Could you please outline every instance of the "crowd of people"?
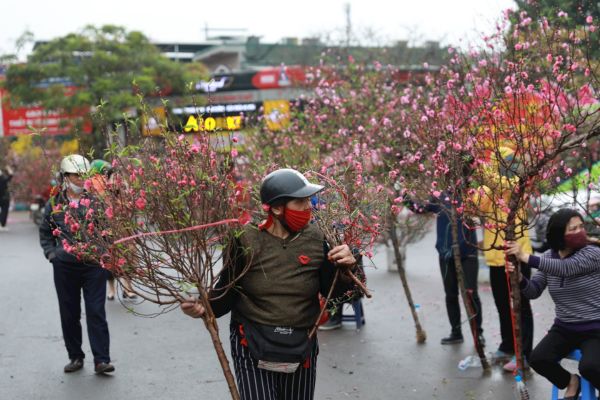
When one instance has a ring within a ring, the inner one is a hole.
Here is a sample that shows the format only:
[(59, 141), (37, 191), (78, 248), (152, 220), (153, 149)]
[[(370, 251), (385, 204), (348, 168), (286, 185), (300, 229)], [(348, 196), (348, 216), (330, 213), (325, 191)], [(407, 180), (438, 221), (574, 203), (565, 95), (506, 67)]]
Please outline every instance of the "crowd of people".
[[(578, 400), (581, 389), (581, 377), (586, 378), (595, 388), (600, 388), (600, 243), (597, 238), (589, 237), (585, 229), (586, 219), (576, 210), (565, 208), (555, 212), (548, 221), (546, 232), (546, 241), (549, 249), (539, 256), (534, 256), (522, 212), (517, 219), (516, 228), (520, 238), (516, 241), (504, 241), (504, 234), (499, 228), (491, 226), (485, 228), (483, 242), (477, 243), (470, 228), (459, 219), (459, 246), (467, 287), (475, 293), (477, 289), (477, 261), (470, 267), (469, 256), (482, 247), (490, 272), (490, 283), (499, 318), (501, 341), (499, 347), (492, 355), (493, 362), (506, 361), (502, 369), (514, 373), (518, 368), (515, 356), (513, 319), (511, 313), (510, 290), (522, 291), (520, 328), (522, 333), (522, 347), (525, 369), (532, 368), (560, 389), (565, 389), (564, 400)], [(456, 271), (452, 271), (453, 258), (448, 253), (448, 247), (453, 243), (448, 227), (451, 206), (448, 201), (434, 199), (426, 205), (415, 209), (437, 213), (437, 235), (436, 248), (440, 255), (440, 264), (446, 297), (447, 312), (451, 327), (451, 334), (441, 340), (442, 344), (462, 343), (461, 320), (455, 278)], [(547, 287), (556, 308), (556, 318), (548, 333), (537, 346), (533, 349), (533, 330), (534, 322), (530, 301), (539, 297)], [(569, 372), (561, 366), (560, 361), (577, 348), (583, 353), (579, 365), (580, 376)], [(516, 271), (515, 264), (511, 263), (508, 256), (516, 256), (519, 263), (520, 288), (511, 288), (507, 275)], [(492, 213), (491, 197), (477, 199), (478, 206)], [(506, 214), (494, 215), (496, 222), (506, 223)], [(476, 318), (478, 329), (481, 325), (481, 313), (480, 302)], [(482, 331), (478, 330), (477, 341), (485, 343), (480, 336)]]
[[(249, 226), (225, 252), (240, 253), (226, 260), (238, 260), (225, 265), (220, 280), (211, 294), (214, 298), (212, 309), (218, 317), (231, 312), (231, 345), (238, 386), (246, 399), (254, 399), (303, 393), (307, 399), (313, 398), (318, 348), (316, 336), (308, 334), (321, 310), (319, 295), (327, 296), (333, 283), (336, 269), (349, 270), (356, 267), (357, 261), (347, 244), (330, 248), (323, 234), (315, 224), (311, 224), (312, 197), (324, 187), (310, 183), (303, 175), (293, 169), (280, 169), (266, 176), (261, 187), (261, 199), (268, 212), (266, 220), (257, 227)], [(81, 293), (86, 307), (86, 320), (96, 373), (104, 374), (115, 371), (110, 359), (108, 326), (105, 313), (105, 299), (114, 299), (114, 283), (110, 283), (111, 273), (93, 261), (82, 259), (64, 249), (76, 240), (65, 220), (65, 210), (70, 209), (68, 218), (84, 217), (95, 202), (106, 202), (105, 189), (114, 172), (109, 163), (99, 160), (89, 161), (81, 155), (71, 155), (60, 161), (59, 189), (45, 206), (44, 219), (40, 227), (40, 241), (45, 256), (52, 265), (64, 340), (69, 361), (63, 368), (67, 374), (84, 368), (85, 355), (82, 350)], [(180, 306), (183, 312), (194, 317), (203, 317), (204, 309), (194, 298)], [(354, 284), (349, 280), (340, 279), (332, 296), (337, 297), (352, 289)], [(135, 296), (129, 282), (123, 279), (123, 297), (128, 298)], [(239, 270), (240, 258), (247, 258), (251, 265), (243, 273)], [(234, 280), (237, 289), (225, 291)], [(83, 180), (91, 175), (87, 191)], [(285, 327), (278, 336), (274, 327)], [(261, 384), (257, 387), (255, 379), (259, 379)], [(296, 341), (292, 347), (288, 339)]]
[[(311, 224), (311, 197), (323, 189), (293, 169), (280, 169), (263, 178), (260, 195), (268, 217), (258, 226), (249, 225), (224, 251), (235, 255), (225, 259), (237, 261), (225, 265), (219, 281), (211, 293), (211, 306), (217, 318), (231, 312), (230, 334), (232, 358), (239, 390), (243, 399), (281, 398), (303, 392), (303, 399), (312, 399), (314, 395), (318, 346), (317, 337), (308, 334), (320, 312), (319, 294), (327, 297), (337, 268), (344, 272), (358, 267), (355, 253), (346, 245), (330, 248), (317, 224)], [(600, 248), (597, 241), (587, 236), (585, 228), (586, 218), (573, 209), (560, 209), (549, 218), (546, 233), (547, 251), (540, 255), (534, 255), (527, 233), (525, 213), (519, 213), (516, 226), (520, 237), (518, 241), (505, 241), (501, 229), (485, 226), (482, 242), (459, 215), (456, 224), (459, 228), (457, 247), (452, 235), (449, 196), (441, 196), (424, 205), (409, 204), (414, 211), (437, 214), (436, 244), (451, 334), (440, 339), (443, 346), (464, 342), (454, 251), (458, 249), (468, 291), (475, 313), (476, 341), (485, 346), (481, 302), (478, 295), (479, 249), (484, 248), (484, 257), (490, 271), (490, 283), (499, 321), (501, 342), (491, 357), (510, 373), (516, 370), (510, 298), (510, 290), (522, 290), (521, 325), (525, 368), (532, 368), (559, 388), (565, 389), (565, 399), (576, 399), (581, 389), (580, 376), (566, 371), (558, 362), (576, 348), (581, 351), (580, 375), (600, 388)], [(43, 221), (39, 229), (41, 245), (45, 256), (52, 265), (64, 341), (69, 361), (64, 367), (66, 374), (84, 368), (85, 355), (82, 350), (81, 293), (85, 304), (88, 334), (96, 374), (110, 373), (115, 370), (110, 357), (110, 341), (104, 301), (115, 299), (114, 277), (95, 262), (83, 260), (66, 251), (63, 244), (76, 241), (65, 221), (64, 210), (69, 203), (79, 203), (75, 211), (83, 217), (93, 202), (104, 201), (103, 192), (114, 171), (108, 162), (96, 160), (91, 163), (82, 155), (71, 155), (61, 160), (58, 189), (45, 207)], [(556, 320), (540, 343), (533, 347), (533, 318), (530, 301), (539, 297), (546, 288), (556, 306)], [(0, 171), (0, 228), (5, 229), (9, 199), (7, 186), (14, 172), (8, 168)], [(204, 318), (205, 310), (197, 299), (191, 298), (180, 305), (183, 313), (195, 318)], [(519, 264), (520, 288), (511, 288), (507, 276), (518, 268), (506, 256), (515, 256)], [(338, 303), (334, 318), (323, 329), (341, 328), (341, 307)], [(494, 198), (481, 198), (476, 202), (483, 212), (492, 212)], [(343, 293), (354, 288), (350, 280), (339, 280), (334, 293)], [(122, 280), (123, 298), (133, 298), (135, 294), (129, 281)], [(84, 179), (92, 173), (92, 194), (84, 188)], [(287, 327), (283, 336), (276, 333), (280, 327)], [(236, 290), (227, 290), (234, 281)]]

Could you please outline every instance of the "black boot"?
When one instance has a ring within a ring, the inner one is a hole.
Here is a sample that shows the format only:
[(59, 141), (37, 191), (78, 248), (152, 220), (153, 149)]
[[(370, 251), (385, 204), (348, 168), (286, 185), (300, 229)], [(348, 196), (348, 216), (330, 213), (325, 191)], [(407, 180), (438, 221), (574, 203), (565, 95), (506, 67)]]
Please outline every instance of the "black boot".
[(444, 345), (456, 344), (463, 343), (464, 339), (462, 333), (458, 332), (452, 332), (449, 336), (441, 339), (441, 344)]

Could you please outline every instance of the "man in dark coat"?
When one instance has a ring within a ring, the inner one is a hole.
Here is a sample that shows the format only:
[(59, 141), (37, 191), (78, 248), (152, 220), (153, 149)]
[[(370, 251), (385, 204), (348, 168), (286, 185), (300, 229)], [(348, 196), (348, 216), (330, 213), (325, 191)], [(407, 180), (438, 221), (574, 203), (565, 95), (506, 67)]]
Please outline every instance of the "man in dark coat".
[(9, 165), (4, 169), (0, 169), (0, 231), (7, 231), (8, 229), (6, 226), (7, 221), (10, 202), (10, 195), (8, 185), (13, 176), (13, 171)]

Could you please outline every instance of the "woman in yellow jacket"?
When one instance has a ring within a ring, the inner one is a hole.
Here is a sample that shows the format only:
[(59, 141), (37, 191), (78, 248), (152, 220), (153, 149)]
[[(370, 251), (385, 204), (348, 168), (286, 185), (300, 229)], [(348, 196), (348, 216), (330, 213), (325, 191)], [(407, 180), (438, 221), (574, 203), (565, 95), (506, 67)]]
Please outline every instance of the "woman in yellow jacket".
[[(493, 190), (487, 186), (482, 186), (477, 190), (473, 200), (475, 205), (484, 216), (483, 226), (484, 224), (483, 246), (485, 259), (490, 271), (490, 283), (499, 318), (501, 335), (501, 342), (493, 357), (496, 362), (506, 362), (503, 367), (506, 372), (513, 372), (516, 368), (512, 321), (510, 305), (510, 295), (505, 268), (506, 263), (504, 249), (504, 233), (507, 217), (506, 207), (511, 193), (510, 189), (514, 184), (514, 180), (504, 177), (495, 179), (497, 183)], [(523, 354), (527, 360), (532, 350), (533, 338), (533, 317), (529, 299), (521, 298), (521, 326), (523, 345)], [(526, 224), (522, 222), (526, 219), (523, 209), (517, 214), (515, 234), (520, 239), (516, 240), (526, 252), (533, 253)], [(532, 275), (530, 266), (522, 265), (522, 274), (528, 278)]]

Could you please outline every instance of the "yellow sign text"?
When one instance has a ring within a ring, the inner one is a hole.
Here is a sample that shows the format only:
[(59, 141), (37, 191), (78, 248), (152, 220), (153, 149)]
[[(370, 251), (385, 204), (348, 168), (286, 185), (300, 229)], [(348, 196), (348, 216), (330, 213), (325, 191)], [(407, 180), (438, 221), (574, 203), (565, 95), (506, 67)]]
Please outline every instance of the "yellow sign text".
[(214, 117), (200, 118), (190, 115), (184, 127), (184, 131), (189, 132), (225, 130), (233, 131), (241, 129), (242, 117), (240, 116)]

